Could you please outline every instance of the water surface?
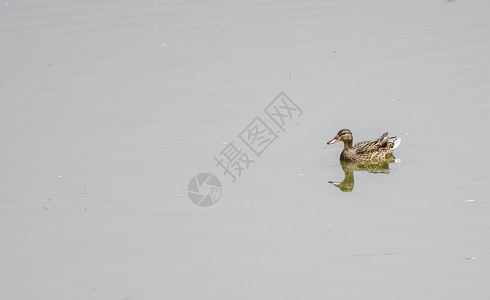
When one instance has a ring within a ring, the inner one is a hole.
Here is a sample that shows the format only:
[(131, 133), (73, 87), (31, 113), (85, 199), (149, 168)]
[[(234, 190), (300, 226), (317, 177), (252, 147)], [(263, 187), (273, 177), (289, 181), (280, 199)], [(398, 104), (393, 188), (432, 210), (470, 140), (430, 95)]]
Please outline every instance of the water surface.
[[(104, 1), (72, 2), (53, 0), (1, 3), (0, 12), (1, 111), (0, 182), (0, 264), (0, 290), (7, 299), (159, 299), (163, 298), (200, 299), (340, 298), (407, 299), (489, 298), (489, 209), (487, 116), (490, 72), (488, 3), (479, 1), (294, 1), (276, 2)], [(234, 184), (222, 175), (212, 159), (232, 140), (282, 91), (286, 92), (304, 111)], [(341, 127), (352, 130), (355, 142), (379, 137), (384, 131), (403, 139), (394, 153), (399, 162), (389, 164), (389, 172), (352, 171), (355, 183), (351, 192), (343, 192), (328, 181), (341, 182), (346, 175), (338, 159), (342, 148), (325, 144)], [(199, 208), (185, 197), (188, 181), (198, 172), (213, 172), (220, 177), (224, 191), (218, 203), (208, 208)]]

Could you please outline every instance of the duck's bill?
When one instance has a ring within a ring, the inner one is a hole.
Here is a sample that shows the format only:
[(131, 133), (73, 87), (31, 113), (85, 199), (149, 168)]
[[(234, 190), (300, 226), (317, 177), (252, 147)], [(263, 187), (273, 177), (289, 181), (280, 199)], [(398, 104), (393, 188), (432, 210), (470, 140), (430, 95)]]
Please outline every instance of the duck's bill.
[(329, 144), (327, 145), (333, 144), (341, 140), (337, 138), (337, 137), (335, 138), (334, 138), (326, 143)]

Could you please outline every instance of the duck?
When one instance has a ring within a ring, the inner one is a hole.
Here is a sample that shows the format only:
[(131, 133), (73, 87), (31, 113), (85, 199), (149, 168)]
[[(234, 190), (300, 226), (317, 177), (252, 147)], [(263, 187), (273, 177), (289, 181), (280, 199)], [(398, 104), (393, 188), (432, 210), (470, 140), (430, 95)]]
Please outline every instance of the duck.
[(334, 138), (327, 142), (328, 145), (334, 144), (340, 141), (344, 142), (344, 148), (340, 156), (341, 161), (353, 162), (370, 161), (387, 159), (393, 156), (392, 154), (393, 150), (399, 146), (401, 142), (401, 139), (394, 137), (389, 137), (388, 132), (383, 133), (378, 139), (369, 141), (363, 141), (352, 145), (353, 141), (353, 137), (352, 132), (348, 129), (341, 129)]

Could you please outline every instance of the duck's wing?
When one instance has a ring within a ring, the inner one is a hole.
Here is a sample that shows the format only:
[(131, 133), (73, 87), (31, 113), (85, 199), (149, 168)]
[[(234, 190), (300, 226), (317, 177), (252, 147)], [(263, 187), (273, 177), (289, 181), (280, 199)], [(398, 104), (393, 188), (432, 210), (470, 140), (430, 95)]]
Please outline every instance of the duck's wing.
[(390, 138), (389, 139), (388, 132), (385, 132), (379, 139), (378, 137), (378, 142), (380, 147), (386, 147)]
[(371, 141), (366, 141), (360, 142), (356, 144), (353, 146), (353, 150), (358, 154), (360, 154), (374, 151), (380, 148), (380, 145), (378, 140), (375, 140)]
[(381, 148), (383, 148), (387, 146), (390, 139), (389, 135), (388, 137), (388, 132), (385, 132), (385, 133), (375, 140), (367, 141), (360, 142), (354, 145), (353, 148), (354, 149), (356, 153), (360, 154), (375, 151)]

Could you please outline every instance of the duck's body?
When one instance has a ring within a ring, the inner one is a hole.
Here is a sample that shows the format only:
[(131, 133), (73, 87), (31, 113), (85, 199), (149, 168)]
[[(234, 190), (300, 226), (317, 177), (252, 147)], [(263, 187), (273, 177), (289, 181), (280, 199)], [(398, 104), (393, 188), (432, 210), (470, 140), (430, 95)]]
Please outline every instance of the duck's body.
[(352, 146), (352, 132), (348, 129), (341, 129), (335, 137), (326, 144), (333, 144), (339, 141), (344, 141), (344, 148), (340, 156), (340, 160), (353, 162), (377, 160), (389, 158), (394, 150), (400, 143), (400, 139), (393, 137), (389, 137), (387, 132), (377, 139), (376, 140), (360, 142)]

